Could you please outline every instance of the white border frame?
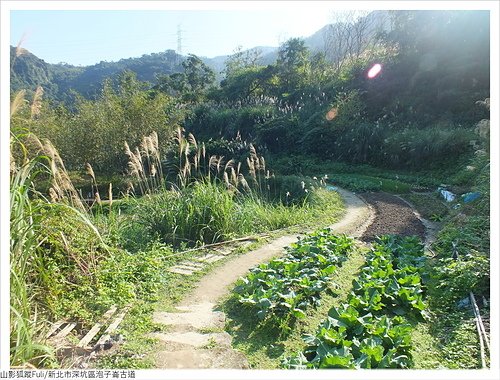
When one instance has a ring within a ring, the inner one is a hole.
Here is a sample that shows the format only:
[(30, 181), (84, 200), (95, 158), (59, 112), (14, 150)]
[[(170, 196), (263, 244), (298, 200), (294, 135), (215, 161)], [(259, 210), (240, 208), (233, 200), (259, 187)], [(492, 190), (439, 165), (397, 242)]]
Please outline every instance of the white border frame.
[[(494, 231), (491, 237), (491, 320), (495, 322), (491, 326), (491, 368), (487, 370), (382, 370), (370, 371), (366, 370), (354, 371), (339, 370), (321, 371), (301, 371), (279, 370), (271, 371), (249, 370), (141, 370), (136, 373), (136, 378), (147, 379), (236, 379), (324, 379), (340, 378), (347, 379), (427, 379), (451, 379), (455, 380), (476, 378), (496, 380), (500, 379), (499, 354), (499, 239), (499, 175), (500, 171), (499, 152), (500, 148), (499, 115), (499, 5), (498, 1), (368, 1), (330, 1), (338, 9), (359, 9), (374, 10), (405, 9), (409, 10), (420, 9), (489, 10), (491, 29), (490, 38), (491, 92), (491, 223), (490, 230)], [(0, 170), (0, 282), (0, 363), (2, 371), (9, 369), (9, 302), (9, 246), (9, 159), (9, 127), (10, 39), (10, 10), (192, 10), (231, 10), (292, 8), (301, 6), (306, 1), (184, 1), (58, 1), (11, 1), (0, 2), (1, 48), (0, 83), (1, 87)], [(327, 1), (307, 1), (308, 7), (324, 5)]]

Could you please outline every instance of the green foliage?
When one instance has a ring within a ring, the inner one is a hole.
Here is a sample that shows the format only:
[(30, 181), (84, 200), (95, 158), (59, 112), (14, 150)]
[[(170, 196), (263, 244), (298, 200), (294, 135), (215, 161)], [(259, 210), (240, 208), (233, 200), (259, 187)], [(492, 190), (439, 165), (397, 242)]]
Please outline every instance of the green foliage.
[(476, 138), (472, 130), (461, 128), (435, 128), (415, 129), (407, 129), (393, 134), (384, 139), (383, 146), (380, 159), (393, 167), (420, 168), (431, 168), (444, 167), (448, 166), (465, 154), (470, 153), (471, 148), (470, 142)]
[(489, 294), (490, 286), (490, 264), (489, 257), (477, 253), (467, 255), (458, 261), (451, 258), (441, 259), (433, 274), (435, 283), (436, 293), (441, 294), (434, 300), (447, 308), (462, 299), (468, 297), (470, 290), (475, 294)]
[(441, 221), (448, 215), (450, 211), (449, 207), (445, 203), (445, 201), (440, 198), (437, 192), (431, 195), (427, 194), (421, 194), (415, 193), (407, 194), (403, 197), (407, 200), (417, 209), (423, 218), (437, 222)]
[(184, 58), (177, 54), (172, 50), (167, 50), (159, 53), (147, 54), (137, 58), (130, 58), (122, 59), (117, 62), (110, 62), (102, 61), (94, 65), (82, 67), (62, 63), (56, 64), (50, 64), (21, 48), (24, 52), (19, 56), (14, 58), (16, 51), (16, 47), (11, 47), (12, 76), (11, 80), (12, 90), (17, 91), (23, 89), (34, 91), (37, 86), (43, 86), (48, 99), (55, 102), (64, 102), (69, 107), (75, 102), (75, 93), (82, 95), (89, 100), (98, 97), (104, 83), (109, 78), (115, 78), (125, 71), (133, 71), (137, 76), (139, 80), (152, 83), (156, 81), (157, 76), (166, 75), (182, 71), (182, 62)]
[(353, 240), (345, 236), (337, 236), (332, 234), (328, 228), (311, 233), (287, 247), (286, 255), (281, 258), (271, 260), (268, 264), (261, 264), (251, 270), (248, 276), (237, 281), (234, 291), (237, 295), (239, 302), (248, 307), (262, 320), (268, 319), (275, 320), (282, 328), (286, 329), (291, 320), (305, 318), (304, 310), (310, 305), (317, 306), (320, 301), (321, 293), (331, 286), (330, 281), (331, 275), (346, 259), (353, 246)]
[(11, 178), (10, 187), (10, 312), (10, 365), (23, 365), (30, 362), (36, 365), (43, 365), (50, 366), (55, 359), (53, 349), (43, 343), (39, 336), (44, 332), (43, 325), (34, 300), (38, 290), (31, 278), (41, 269), (39, 261), (39, 252), (37, 248), (41, 225), (39, 203), (34, 203), (30, 198), (37, 194), (34, 188), (33, 182), (36, 176), (46, 170), (41, 162), (42, 158), (23, 164)]
[[(286, 205), (285, 201), (270, 202), (263, 199), (255, 192), (247, 195), (235, 196), (220, 184), (206, 182), (196, 182), (184, 189), (167, 191), (132, 200), (130, 214), (133, 222), (124, 225), (124, 236), (129, 247), (137, 246), (137, 242), (159, 239), (164, 242), (178, 245), (183, 242), (188, 244), (216, 242), (236, 236), (278, 229), (301, 223), (307, 223), (317, 218), (322, 208), (331, 212), (333, 217), (338, 214), (341, 207), (338, 195), (321, 190), (312, 190), (306, 201)], [(300, 182), (295, 186), (301, 187)]]
[(407, 193), (410, 191), (411, 185), (402, 181), (365, 175), (353, 174), (331, 174), (328, 181), (334, 184), (348, 189), (355, 192), (363, 192), (382, 191), (399, 194), (403, 193)]
[(326, 319), (320, 324), (315, 335), (307, 335), (303, 338), (307, 346), (303, 352), (284, 359), (282, 365), (287, 368), (408, 368), (412, 366), (411, 346), (411, 327), (401, 315), (409, 313), (421, 314), (426, 308), (421, 299), (420, 280), (423, 257), (423, 247), (417, 238), (402, 238), (391, 236), (383, 236), (376, 244), (367, 257), (366, 263), (362, 268), (358, 279), (353, 281), (353, 291), (348, 299), (348, 303), (341, 306), (331, 308)]
[(229, 141), (239, 135), (245, 139), (256, 135), (255, 127), (271, 119), (276, 111), (271, 106), (264, 104), (249, 105), (245, 107), (229, 106), (222, 104), (210, 103), (206, 102), (194, 107), (185, 124), (186, 130), (205, 140), (214, 139), (218, 136)]
[(127, 163), (127, 157), (124, 152), (124, 143), (128, 142), (132, 146), (139, 145), (142, 138), (156, 131), (161, 141), (167, 141), (173, 132), (181, 116), (180, 111), (175, 109), (176, 100), (161, 93), (151, 94), (147, 92), (144, 83), (137, 81), (134, 74), (129, 72), (122, 74), (115, 90), (111, 81), (106, 82), (101, 94), (97, 100), (86, 100), (80, 97), (75, 105), (74, 114), (63, 111), (56, 115), (52, 112), (30, 122), (30, 130), (41, 137), (45, 137), (51, 140), (59, 151), (68, 169), (83, 169), (86, 163), (90, 163), (97, 173), (121, 173), (125, 171)]

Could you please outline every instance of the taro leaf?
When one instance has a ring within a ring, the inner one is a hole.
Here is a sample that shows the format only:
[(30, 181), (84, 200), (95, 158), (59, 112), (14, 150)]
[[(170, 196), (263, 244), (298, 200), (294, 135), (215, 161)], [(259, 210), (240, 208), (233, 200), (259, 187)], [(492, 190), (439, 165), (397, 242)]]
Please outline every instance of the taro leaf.
[(386, 288), (386, 292), (392, 294), (398, 294), (400, 287), (399, 283), (393, 277), (389, 282)]
[(370, 369), (371, 367), (371, 362), (370, 357), (366, 354), (363, 353), (362, 355), (358, 357), (355, 361), (355, 364), (356, 368)]
[(387, 351), (387, 353), (383, 356), (382, 360), (378, 363), (378, 368), (397, 368), (397, 364), (393, 359), (396, 352), (396, 348), (392, 348)]
[(329, 275), (333, 273), (338, 268), (334, 265), (329, 265), (321, 270), (322, 275)]
[(316, 353), (318, 358), (322, 359), (327, 356), (332, 354), (330, 353), (332, 349), (328, 344), (323, 341), (320, 341), (316, 348)]
[(360, 324), (364, 327), (368, 327), (373, 321), (373, 315), (370, 313), (368, 313), (361, 317), (359, 317), (357, 318)]
[(264, 320), (267, 314), (267, 310), (260, 310), (257, 312), (257, 316), (260, 320)]
[(345, 330), (337, 331), (339, 330), (333, 329), (324, 329), (322, 336), (323, 339), (331, 345), (336, 345), (345, 338)]
[(426, 307), (427, 306), (423, 303), (422, 298), (419, 294), (415, 302), (412, 302), (412, 306), (417, 309), (421, 311), (425, 309)]
[(349, 303), (350, 305), (357, 309), (361, 309), (365, 307), (367, 304), (360, 296), (354, 295), (352, 292), (350, 296)]
[(406, 355), (400, 355), (398, 356), (393, 358), (391, 362), (391, 364), (395, 363), (395, 366), (390, 368), (410, 368), (411, 364), (412, 366), (412, 361), (410, 357)]
[(392, 308), (392, 312), (397, 315), (405, 315), (407, 312), (406, 308), (405, 308), (401, 306), (396, 306)]
[(407, 276), (400, 278), (397, 280), (400, 285), (407, 286), (418, 285), (420, 282), (420, 277), (417, 275), (407, 275)]
[(410, 303), (412, 301), (416, 299), (416, 295), (412, 294), (412, 292), (410, 289), (406, 288), (401, 288), (398, 293), (402, 301)]
[(356, 309), (349, 305), (345, 305), (339, 309), (333, 307), (329, 310), (328, 315), (333, 318), (338, 320), (347, 327), (355, 326), (358, 322), (357, 319), (360, 313)]
[(308, 363), (307, 358), (302, 354), (304, 353), (300, 352), (287, 358), (285, 358), (282, 362), (282, 367), (286, 368), (287, 369), (304, 369), (308, 368)]
[(322, 254), (318, 254), (316, 258), (317, 258), (318, 262), (321, 264), (327, 264), (328, 262), (327, 258), (323, 255)]
[(412, 330), (411, 326), (407, 324), (399, 325), (390, 328), (387, 333), (389, 337), (393, 339), (395, 347), (402, 346), (407, 347), (411, 347), (411, 330)]
[(382, 340), (379, 337), (364, 339), (361, 346), (360, 351), (368, 356), (369, 356), (371, 363), (371, 367), (377, 367), (384, 355), (384, 348), (382, 345)]
[(284, 272), (290, 274), (297, 271), (299, 269), (300, 265), (300, 263), (296, 262), (289, 262), (284, 265)]
[(313, 285), (310, 289), (311, 290), (314, 292), (320, 292), (324, 290), (326, 286), (326, 284), (324, 281), (318, 280), (316, 281), (315, 281)]
[(255, 305), (256, 303), (256, 301), (254, 299), (250, 298), (241, 298), (240, 297), (239, 302), (245, 305)]
[(335, 307), (332, 307), (328, 312), (328, 316), (336, 320), (339, 320), (340, 318), (340, 314), (339, 310)]
[(265, 310), (269, 309), (272, 305), (271, 301), (267, 298), (263, 298), (259, 300), (259, 306), (263, 309)]
[(355, 279), (354, 281), (353, 279), (352, 285), (354, 292), (361, 291), (359, 290), (363, 289), (363, 286)]
[(292, 314), (298, 319), (302, 319), (306, 317), (306, 314), (301, 309), (297, 308), (293, 308), (292, 310)]
[(236, 283), (235, 292), (237, 288), (243, 288), (249, 284), (250, 282), (248, 278), (244, 277), (240, 277), (237, 281)]
[(314, 335), (310, 334), (306, 334), (302, 336), (303, 341), (308, 345), (311, 346), (315, 346), (319, 344), (319, 339)]
[(384, 304), (381, 303), (382, 297), (378, 291), (379, 290), (373, 289), (368, 290), (368, 294), (370, 297), (369, 304), (370, 302), (370, 307), (374, 310), (381, 310), (384, 305)]
[(355, 365), (353, 360), (352, 355), (348, 356), (341, 356), (337, 355), (335, 356), (328, 356), (324, 358), (321, 360), (319, 368), (344, 368), (348, 369), (355, 368)]

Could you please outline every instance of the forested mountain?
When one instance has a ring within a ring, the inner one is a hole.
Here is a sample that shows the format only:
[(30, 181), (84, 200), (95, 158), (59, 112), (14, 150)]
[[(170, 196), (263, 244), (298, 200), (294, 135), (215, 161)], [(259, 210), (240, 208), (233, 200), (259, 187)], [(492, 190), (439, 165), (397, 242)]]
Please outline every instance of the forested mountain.
[(83, 67), (64, 64), (51, 64), (24, 50), (21, 55), (16, 57), (16, 48), (11, 47), (12, 74), (11, 81), (11, 91), (16, 91), (20, 89), (34, 90), (38, 86), (42, 86), (47, 97), (61, 101), (68, 100), (73, 90), (87, 98), (95, 97), (101, 88), (105, 79), (110, 78), (126, 70), (136, 72), (138, 80), (154, 83), (157, 75), (167, 75), (182, 71), (181, 65), (185, 58), (172, 50), (159, 53), (146, 54), (138, 58), (129, 58), (114, 62), (108, 62), (102, 61), (97, 64)]
[[(22, 48), (22, 53), (16, 57), (16, 48), (11, 46), (11, 58), (13, 62), (11, 84), (11, 90), (15, 92), (21, 89), (34, 91), (37, 86), (43, 86), (46, 97), (59, 101), (72, 100), (71, 92), (75, 91), (87, 98), (94, 98), (102, 87), (104, 79), (112, 77), (126, 70), (136, 73), (137, 79), (155, 84), (159, 76), (182, 72), (182, 62), (187, 58), (178, 54), (173, 50), (168, 50), (158, 53), (145, 54), (140, 57), (122, 59), (116, 62), (110, 62), (102, 61), (95, 65), (83, 66), (75, 66), (67, 64), (51, 64)], [(335, 60), (339, 58), (346, 46), (341, 44), (332, 49), (335, 40), (346, 38), (346, 21), (328, 24), (309, 37), (304, 39), (305, 45), (313, 53), (324, 51), (330, 51), (330, 58)], [(372, 36), (376, 31), (387, 29), (389, 17), (387, 11), (375, 11), (361, 18), (359, 22), (358, 37)], [(278, 57), (278, 47), (259, 46), (246, 50), (245, 54), (253, 55), (257, 58), (256, 62), (261, 65), (269, 65), (275, 63)], [(230, 55), (224, 55), (211, 58), (200, 57), (202, 61), (214, 71), (218, 80), (222, 79), (226, 61)], [(362, 41), (345, 41), (360, 47)]]
[[(12, 89), (34, 89), (38, 84), (44, 88), (44, 99), (69, 100), (64, 118), (53, 116), (61, 123), (60, 128), (71, 128), (71, 133), (43, 128), (38, 132), (57, 141), (70, 167), (78, 168), (86, 162), (109, 171), (123, 171), (122, 141), (108, 142), (115, 147), (105, 152), (99, 161), (97, 149), (105, 135), (116, 136), (130, 126), (129, 141), (138, 142), (146, 130), (164, 131), (166, 137), (173, 126), (178, 124), (204, 141), (221, 139), (219, 154), (229, 153), (227, 143), (238, 136), (257, 145), (270, 155), (288, 159), (292, 155), (396, 167), (424, 168), (444, 160), (451, 162), (473, 151), (476, 122), (487, 117), (489, 112), (475, 103), (489, 97), (489, 13), (485, 11), (394, 11), (390, 12), (373, 12), (365, 17), (332, 24), (307, 39), (292, 38), (275, 50), (269, 49), (239, 50), (229, 57), (218, 57), (208, 61), (193, 55), (182, 57), (171, 51), (85, 67), (48, 64), (28, 52), (17, 57), (13, 48)], [(82, 152), (82, 139), (68, 140), (80, 129), (89, 145)], [(98, 118), (102, 124), (93, 141), (88, 127), (96, 128)], [(369, 69), (376, 64), (383, 70), (369, 78)], [(73, 102), (72, 90), (86, 98)], [(290, 165), (286, 170), (301, 171), (300, 166)], [(151, 115), (144, 115), (144, 110), (151, 106)], [(206, 62), (218, 67), (216, 72)]]

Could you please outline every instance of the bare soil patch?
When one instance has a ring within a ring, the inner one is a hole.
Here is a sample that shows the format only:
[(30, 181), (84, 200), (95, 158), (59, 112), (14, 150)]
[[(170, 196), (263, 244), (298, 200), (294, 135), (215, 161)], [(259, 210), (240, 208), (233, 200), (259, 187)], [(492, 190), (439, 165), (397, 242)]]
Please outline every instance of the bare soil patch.
[(414, 212), (412, 208), (404, 201), (396, 196), (385, 193), (365, 193), (360, 195), (373, 209), (375, 213), (375, 218), (362, 235), (361, 240), (368, 242), (375, 240), (376, 237), (386, 234), (395, 234), (405, 236), (409, 236), (414, 235), (418, 236), (423, 240), (425, 237), (425, 227), (421, 221)]

